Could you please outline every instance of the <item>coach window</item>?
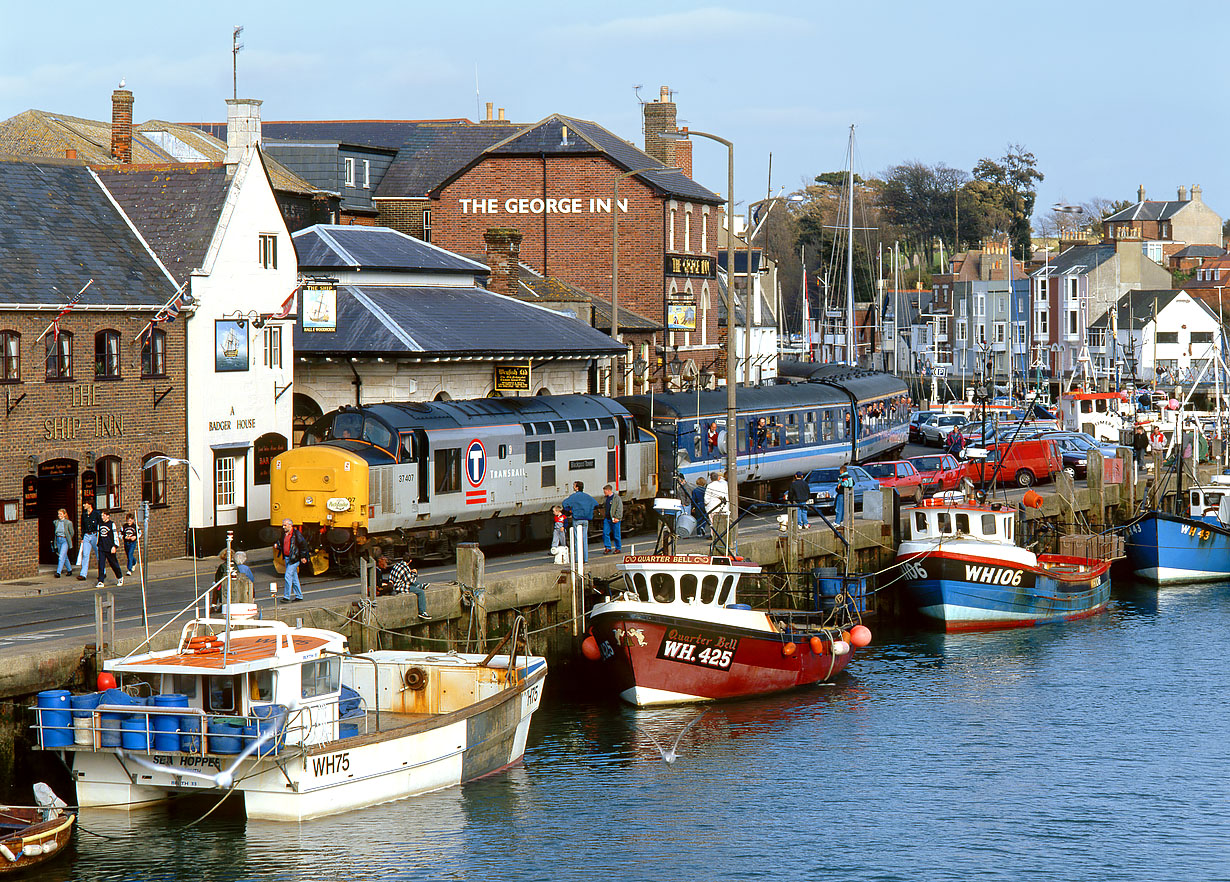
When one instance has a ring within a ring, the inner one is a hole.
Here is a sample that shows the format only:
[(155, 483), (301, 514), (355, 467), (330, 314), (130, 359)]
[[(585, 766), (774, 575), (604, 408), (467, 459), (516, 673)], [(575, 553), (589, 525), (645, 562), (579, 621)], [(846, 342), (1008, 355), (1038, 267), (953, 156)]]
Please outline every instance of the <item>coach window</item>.
[(800, 434), (797, 415), (792, 413), (787, 415), (785, 424), (783, 444), (790, 445), (799, 443), (800, 438)]
[(748, 437), (747, 426), (742, 421), (737, 425), (738, 435), (738, 450), (745, 453), (748, 451)]
[(461, 492), (461, 448), (446, 448), (435, 450), (435, 493), (442, 494)]
[(834, 418), (832, 410), (825, 410), (823, 416), (823, 440), (830, 441), (834, 439)]
[(416, 459), (415, 448), (414, 435), (410, 433), (400, 435), (400, 460), (403, 462), (412, 462)]
[(804, 443), (811, 444), (816, 442), (816, 424), (814, 412), (809, 412), (804, 415), (803, 434), (803, 439)]

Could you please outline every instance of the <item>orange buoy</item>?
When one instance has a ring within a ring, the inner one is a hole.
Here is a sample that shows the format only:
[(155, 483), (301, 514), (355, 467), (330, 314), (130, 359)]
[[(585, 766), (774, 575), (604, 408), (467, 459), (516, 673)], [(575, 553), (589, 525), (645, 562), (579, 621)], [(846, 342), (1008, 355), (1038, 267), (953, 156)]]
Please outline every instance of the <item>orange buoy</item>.
[(103, 672), (97, 675), (96, 685), (99, 691), (115, 688), (117, 684), (114, 675), (109, 672)]
[(867, 646), (871, 641), (872, 635), (869, 629), (865, 626), (860, 624), (851, 629), (849, 641), (851, 645), (857, 648), (861, 648)]
[(1025, 494), (1023, 498), (1023, 503), (1026, 508), (1036, 509), (1041, 507), (1043, 503), (1043, 496), (1030, 488)]
[(794, 655), (797, 649), (795, 642), (788, 642), (782, 645), (782, 654), (786, 657), (790, 657)]
[(810, 638), (810, 645), (813, 653), (819, 655), (823, 654), (824, 650), (824, 641), (818, 636), (814, 636)]
[(601, 656), (601, 652), (598, 644), (592, 633), (582, 641), (581, 647), (583, 656), (592, 661), (600, 660)]

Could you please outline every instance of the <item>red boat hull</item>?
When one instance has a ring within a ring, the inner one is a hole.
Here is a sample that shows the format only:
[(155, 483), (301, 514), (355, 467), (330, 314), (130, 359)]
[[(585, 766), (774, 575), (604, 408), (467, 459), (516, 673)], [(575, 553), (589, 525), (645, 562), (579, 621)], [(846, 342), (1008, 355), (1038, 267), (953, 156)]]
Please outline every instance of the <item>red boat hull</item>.
[[(592, 616), (592, 631), (623, 699), (635, 705), (664, 704), (731, 699), (767, 694), (828, 680), (840, 673), (852, 658), (852, 650), (834, 656), (831, 643), (842, 640), (841, 632), (774, 633), (654, 614), (614, 610)], [(811, 637), (820, 637), (819, 653), (812, 648)]]

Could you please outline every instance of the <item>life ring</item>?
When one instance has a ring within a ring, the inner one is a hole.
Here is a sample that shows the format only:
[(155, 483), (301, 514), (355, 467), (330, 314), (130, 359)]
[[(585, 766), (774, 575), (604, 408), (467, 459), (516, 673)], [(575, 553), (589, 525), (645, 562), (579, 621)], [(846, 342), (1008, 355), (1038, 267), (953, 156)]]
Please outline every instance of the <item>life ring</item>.
[(415, 666), (407, 669), (404, 676), (404, 682), (407, 688), (414, 691), (421, 691), (426, 688), (428, 680), (428, 674), (427, 670), (421, 667)]
[(200, 649), (224, 642), (221, 637), (217, 635), (198, 635), (189, 637), (186, 645), (187, 649)]

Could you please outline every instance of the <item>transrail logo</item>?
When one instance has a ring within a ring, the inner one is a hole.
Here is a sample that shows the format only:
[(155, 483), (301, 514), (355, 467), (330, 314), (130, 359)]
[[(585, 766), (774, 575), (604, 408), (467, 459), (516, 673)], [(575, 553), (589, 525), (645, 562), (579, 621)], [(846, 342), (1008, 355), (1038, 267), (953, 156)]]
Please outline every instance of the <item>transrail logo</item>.
[(1023, 573), (1019, 570), (989, 566), (965, 565), (965, 577), (967, 581), (987, 584), (1020, 586)]

